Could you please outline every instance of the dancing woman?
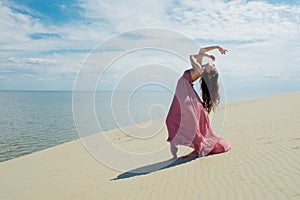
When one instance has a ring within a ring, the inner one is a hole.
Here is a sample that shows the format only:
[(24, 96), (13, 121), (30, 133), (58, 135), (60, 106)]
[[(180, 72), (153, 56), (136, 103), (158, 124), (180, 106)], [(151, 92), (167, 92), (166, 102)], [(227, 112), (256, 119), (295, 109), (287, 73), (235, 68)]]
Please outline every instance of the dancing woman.
[[(231, 149), (231, 145), (223, 139), (217, 136), (214, 132), (209, 121), (208, 114), (216, 108), (220, 101), (218, 81), (218, 72), (215, 65), (211, 62), (202, 65), (203, 58), (206, 57), (215, 62), (215, 57), (206, 53), (217, 48), (222, 55), (226, 54), (227, 50), (217, 46), (210, 46), (212, 47), (201, 48), (198, 54), (194, 55), (190, 55), (190, 61), (193, 68), (185, 70), (183, 74), (177, 82), (176, 91), (165, 122), (168, 130), (168, 137), (167, 141), (170, 142), (170, 149), (174, 158), (177, 158), (178, 145), (185, 145), (194, 148), (193, 153), (199, 157), (218, 153), (225, 152)], [(200, 79), (202, 94), (202, 101), (193, 87), (193, 82), (197, 80), (199, 77)]]

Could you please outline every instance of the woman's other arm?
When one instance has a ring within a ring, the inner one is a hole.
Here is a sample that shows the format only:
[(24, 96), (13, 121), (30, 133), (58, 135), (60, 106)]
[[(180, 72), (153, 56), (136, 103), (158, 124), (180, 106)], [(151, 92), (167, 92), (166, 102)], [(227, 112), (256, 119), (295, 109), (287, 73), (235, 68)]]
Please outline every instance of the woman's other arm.
[(196, 55), (190, 55), (190, 60), (193, 68), (194, 68), (198, 69), (202, 67), (202, 61), (204, 57), (206, 57), (212, 59), (214, 62), (215, 58), (213, 55), (209, 55), (204, 53), (200, 53)]
[(213, 60), (215, 60), (215, 57), (213, 55), (209, 55), (204, 53), (199, 53), (201, 54), (194, 55), (190, 55), (190, 61), (193, 68), (191, 71), (191, 74), (193, 81), (199, 78), (202, 74), (204, 70), (204, 66), (203, 68), (202, 63), (203, 57), (207, 57)]

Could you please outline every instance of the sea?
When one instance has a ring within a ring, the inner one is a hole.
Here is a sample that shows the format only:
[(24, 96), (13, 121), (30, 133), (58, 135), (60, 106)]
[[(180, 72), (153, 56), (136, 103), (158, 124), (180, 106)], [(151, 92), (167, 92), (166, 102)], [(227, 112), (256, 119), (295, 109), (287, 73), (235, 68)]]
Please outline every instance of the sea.
[[(67, 142), (78, 139), (79, 136), (73, 116), (72, 103), (73, 91), (0, 91), (0, 104), (1, 108), (0, 115), (0, 162), (2, 162), (41, 150)], [(166, 116), (168, 110), (173, 98), (173, 94), (165, 91), (143, 91), (131, 93), (130, 98), (119, 98), (116, 92), (108, 91), (97, 91), (95, 94), (95, 111), (98, 121), (101, 126), (101, 130), (105, 131), (119, 127)], [(281, 92), (233, 92), (226, 94), (226, 103), (242, 101), (253, 99), (280, 93)], [(123, 111), (120, 113), (117, 111), (111, 108), (116, 108)], [(112, 96), (118, 97), (112, 103)], [(130, 91), (120, 91), (125, 93)], [(123, 109), (117, 108), (121, 106)]]

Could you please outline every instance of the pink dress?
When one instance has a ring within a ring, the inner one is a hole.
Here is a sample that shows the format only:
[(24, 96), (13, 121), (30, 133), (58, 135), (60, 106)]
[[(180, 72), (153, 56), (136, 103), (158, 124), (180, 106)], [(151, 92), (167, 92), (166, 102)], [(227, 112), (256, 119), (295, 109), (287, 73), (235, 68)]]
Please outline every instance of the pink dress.
[(196, 92), (193, 87), (190, 69), (184, 71), (183, 75), (180, 78), (177, 83), (175, 94), (171, 105), (165, 122), (167, 127), (168, 133), (168, 137), (167, 141), (175, 145), (185, 145), (191, 147), (195, 149), (195, 153), (199, 156), (205, 156), (210, 154), (214, 154), (218, 153), (225, 152), (231, 149), (231, 145), (223, 139), (217, 136), (214, 132), (210, 124), (207, 112), (205, 109), (199, 96)]

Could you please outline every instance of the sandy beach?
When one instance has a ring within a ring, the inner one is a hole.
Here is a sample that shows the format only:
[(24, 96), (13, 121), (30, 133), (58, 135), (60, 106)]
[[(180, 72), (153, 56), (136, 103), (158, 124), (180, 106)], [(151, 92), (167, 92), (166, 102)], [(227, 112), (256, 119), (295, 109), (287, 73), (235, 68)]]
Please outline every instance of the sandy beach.
[[(76, 199), (80, 200), (91, 199), (206, 199), (300, 199), (300, 91), (298, 91), (235, 103), (226, 104), (226, 117), (221, 137), (225, 139), (232, 145), (232, 149), (228, 152), (201, 158), (181, 154), (176, 161), (166, 167), (141, 174), (132, 173), (128, 171), (119, 171), (102, 164), (90, 154), (80, 140), (73, 141), (14, 159), (0, 163), (0, 200), (25, 199), (36, 200), (57, 199)], [(105, 133), (110, 142), (128, 151), (148, 152), (167, 145), (167, 131), (165, 126), (158, 135), (148, 140), (135, 140), (124, 134), (118, 129), (112, 130)], [(162, 160), (158, 162), (148, 163), (143, 167), (154, 168), (165, 161)], [(164, 123), (164, 118), (154, 120), (159, 124)], [(91, 145), (98, 140), (90, 139)], [(134, 128), (126, 127), (134, 132)]]

